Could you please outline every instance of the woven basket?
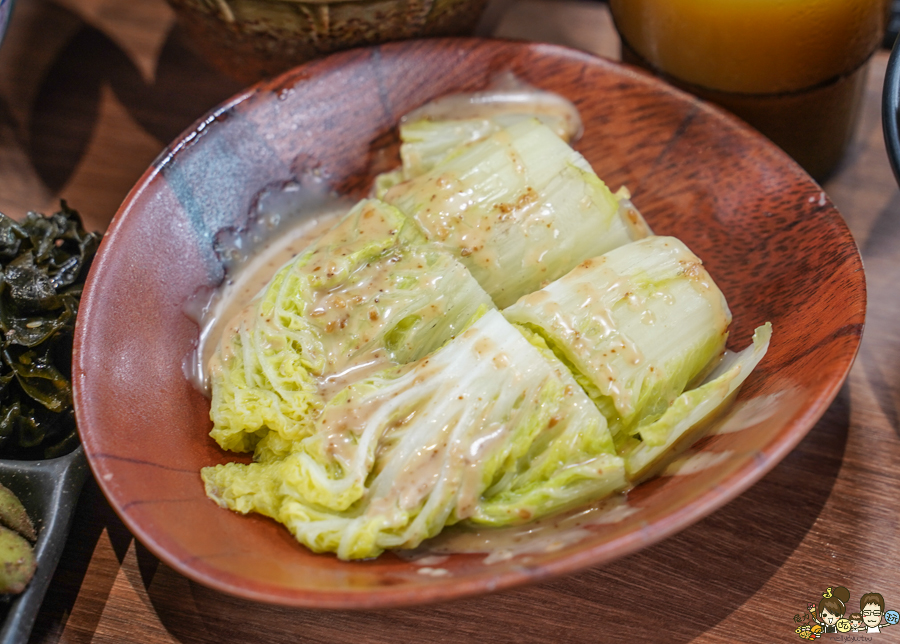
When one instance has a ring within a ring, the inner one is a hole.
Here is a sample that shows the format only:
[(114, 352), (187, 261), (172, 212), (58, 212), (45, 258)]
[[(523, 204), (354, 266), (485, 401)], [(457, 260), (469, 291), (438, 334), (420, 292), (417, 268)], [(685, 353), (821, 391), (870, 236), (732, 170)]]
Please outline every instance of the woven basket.
[(218, 68), (244, 82), (251, 82), (277, 74), (307, 60), (343, 49), (410, 38), (471, 34), (488, 0), (169, 0), (194, 44)]

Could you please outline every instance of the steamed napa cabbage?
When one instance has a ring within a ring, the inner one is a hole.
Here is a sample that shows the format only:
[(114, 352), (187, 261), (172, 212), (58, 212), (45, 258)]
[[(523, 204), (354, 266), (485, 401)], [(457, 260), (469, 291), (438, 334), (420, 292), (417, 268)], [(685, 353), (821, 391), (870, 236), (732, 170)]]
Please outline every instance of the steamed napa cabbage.
[(522, 113), (499, 113), (488, 117), (444, 120), (422, 119), (402, 123), (399, 129), (402, 143), (400, 151), (402, 166), (402, 179), (407, 180), (428, 172), (441, 162), (464, 151), (465, 146), (481, 141), (502, 130), (527, 120), (536, 119), (547, 127), (565, 141), (568, 134), (564, 117), (560, 116), (552, 117)]
[(372, 557), (390, 548), (412, 548), (458, 521), (497, 527), (527, 521), (621, 490), (655, 470), (673, 447), (693, 437), (724, 407), (766, 352), (772, 328), (760, 326), (749, 349), (723, 357), (731, 315), (723, 296), (697, 258), (675, 237), (653, 237), (624, 190), (613, 196), (584, 160), (544, 124), (521, 113), (483, 119), (409, 121), (401, 127), (403, 168), (378, 178), (377, 193), (386, 200), (363, 200), (332, 229), (282, 269), (225, 334), (211, 365), (213, 437), (226, 449), (254, 452), (254, 463), (218, 465), (201, 471), (207, 494), (224, 508), (274, 517), (310, 549), (352, 559)]
[(399, 128), (401, 143), (400, 150), (401, 168), (378, 175), (375, 180), (374, 195), (381, 200), (388, 190), (398, 184), (429, 172), (442, 161), (463, 153), (471, 146), (506, 128), (526, 120), (537, 119), (566, 141), (565, 119), (561, 116), (551, 118), (525, 113), (500, 113), (485, 116), (468, 118), (442, 119), (422, 118), (402, 122)]
[(572, 370), (608, 420), (614, 436), (621, 438), (636, 433), (641, 425), (659, 418), (681, 393), (724, 352), (731, 315), (724, 297), (694, 254), (676, 238), (651, 236), (587, 261), (553, 283), (522, 298), (503, 313), (511, 321), (534, 329)]
[(426, 172), (391, 187), (383, 197), (413, 219), (427, 239), (449, 250), (466, 266), (499, 307), (504, 307), (565, 273), (584, 260), (646, 235), (649, 229), (633, 208), (625, 215), (618, 200), (593, 171), (585, 159), (537, 119), (529, 119), (500, 130), (479, 141), (457, 148)]
[(347, 387), (325, 406), (311, 435), (296, 443), (291, 453), (279, 459), (246, 465), (233, 463), (202, 470), (207, 493), (221, 505), (240, 512), (260, 512), (285, 524), (297, 539), (315, 551), (335, 551), (342, 560), (371, 557), (388, 548), (411, 548), (439, 532), (444, 526), (464, 520), (495, 525), (522, 522), (626, 487), (623, 460), (617, 455), (605, 421), (562, 364), (536, 338), (534, 346), (496, 311), (489, 312), (437, 352), (412, 364), (387, 370)]
[(583, 126), (578, 111), (572, 103), (555, 93), (520, 88), (444, 96), (403, 116), (399, 124), (401, 168), (377, 176), (373, 187), (375, 196), (381, 199), (392, 186), (429, 171), (442, 160), (459, 153), (467, 146), (524, 120), (536, 119), (548, 127), (567, 143), (580, 136)]
[(424, 243), (414, 225), (394, 208), (377, 200), (363, 200), (320, 240), (279, 271), (264, 291), (226, 331), (211, 364), (213, 438), (226, 450), (252, 451), (269, 432), (275, 432), (281, 440), (266, 439), (264, 451), (284, 452), (292, 441), (307, 435), (327, 398), (347, 382), (384, 367), (414, 361), (437, 348), (465, 328), (477, 313), (493, 306), (488, 296), (458, 262), (436, 247)]
[(765, 355), (771, 336), (771, 324), (768, 323), (756, 329), (750, 346), (737, 354), (728, 353), (706, 379), (703, 384), (680, 395), (658, 420), (638, 427), (638, 438), (632, 438), (622, 445), (620, 450), (625, 456), (629, 480), (636, 481), (647, 476), (666, 454), (670, 453), (675, 444), (689, 438), (699, 430), (703, 430), (709, 419), (714, 419)]
[(724, 352), (731, 316), (724, 297), (696, 257), (681, 241), (670, 237), (648, 237), (587, 261), (563, 277), (504, 310), (504, 317), (526, 328), (542, 340), (566, 364), (606, 418), (620, 454), (625, 457), (627, 476), (633, 482), (646, 476), (675, 445), (702, 430), (705, 423), (714, 418), (766, 353), (772, 328), (768, 324), (756, 330), (750, 348), (719, 360)]
[(580, 136), (583, 126), (580, 115), (572, 103), (559, 95), (524, 86), (517, 79), (510, 77), (499, 82), (503, 86), (481, 92), (445, 95), (405, 115), (400, 121), (399, 132), (402, 143), (400, 153), (402, 164), (400, 175), (404, 181), (429, 171), (438, 163), (464, 146), (484, 139), (496, 132), (525, 120), (536, 119), (545, 125), (567, 143)]

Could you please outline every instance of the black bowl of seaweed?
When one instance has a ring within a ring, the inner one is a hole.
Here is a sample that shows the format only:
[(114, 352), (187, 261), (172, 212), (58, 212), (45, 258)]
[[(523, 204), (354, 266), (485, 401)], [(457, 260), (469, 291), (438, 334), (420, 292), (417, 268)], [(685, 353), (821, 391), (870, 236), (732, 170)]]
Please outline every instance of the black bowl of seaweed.
[(74, 330), (82, 289), (100, 240), (100, 234), (85, 232), (77, 212), (63, 202), (59, 211), (48, 216), (31, 212), (20, 222), (0, 214), (0, 426), (0, 619), (0, 644), (26, 641), (67, 539), (77, 499), (87, 474), (87, 463), (79, 443), (72, 404), (71, 367)]

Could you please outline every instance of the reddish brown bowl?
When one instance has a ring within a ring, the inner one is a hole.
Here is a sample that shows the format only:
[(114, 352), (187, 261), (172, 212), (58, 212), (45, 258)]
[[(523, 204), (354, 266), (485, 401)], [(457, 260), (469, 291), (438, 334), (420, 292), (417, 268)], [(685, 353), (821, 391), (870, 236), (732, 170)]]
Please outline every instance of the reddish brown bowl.
[[(249, 599), (308, 607), (372, 607), (414, 604), (499, 589), (606, 562), (665, 538), (726, 503), (758, 480), (798, 443), (834, 398), (856, 355), (865, 318), (865, 282), (858, 251), (844, 221), (817, 184), (782, 152), (736, 119), (644, 74), (589, 55), (549, 45), (473, 40), (439, 40), (401, 43), (348, 52), (300, 67), (272, 82), (256, 86), (217, 109), (170, 146), (127, 197), (99, 251), (84, 296), (75, 343), (75, 401), (80, 431), (92, 469), (110, 502), (137, 537), (168, 565), (200, 583)], [(620, 521), (587, 529), (581, 538), (557, 550), (486, 564), (484, 555), (454, 555), (440, 564), (444, 576), (421, 575), (422, 567), (389, 553), (373, 561), (347, 563), (305, 550), (280, 525), (259, 516), (241, 516), (219, 508), (205, 497), (198, 472), (202, 466), (234, 460), (209, 438), (208, 401), (189, 384), (182, 369), (199, 333), (184, 308), (198, 290), (214, 287), (224, 275), (211, 245), (218, 230), (245, 222), (260, 192), (316, 167), (341, 192), (361, 197), (375, 173), (397, 163), (394, 125), (401, 114), (443, 93), (480, 89), (503, 70), (572, 99), (583, 113), (586, 133), (577, 146), (614, 190), (625, 183), (656, 232), (680, 236), (704, 261), (726, 295), (734, 314), (731, 348), (745, 347), (755, 326), (770, 320), (775, 329), (769, 353), (746, 383), (729, 414), (691, 450), (702, 454), (678, 474), (661, 476), (634, 489), (627, 497), (635, 511)]]

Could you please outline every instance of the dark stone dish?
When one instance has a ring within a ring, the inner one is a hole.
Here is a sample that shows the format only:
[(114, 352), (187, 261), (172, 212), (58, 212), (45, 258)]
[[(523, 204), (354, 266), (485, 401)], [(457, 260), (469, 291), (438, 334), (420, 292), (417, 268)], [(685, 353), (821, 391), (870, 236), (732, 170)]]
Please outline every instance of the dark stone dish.
[(888, 64), (886, 72), (882, 100), (882, 114), (884, 138), (889, 159), (896, 178), (900, 183), (900, 125), (897, 120), (900, 116), (900, 49), (895, 42)]
[(80, 446), (69, 454), (53, 459), (38, 461), (0, 460), (0, 482), (19, 497), (38, 532), (38, 539), (35, 545), (37, 571), (24, 592), (16, 596), (12, 596), (0, 606), (0, 614), (3, 620), (0, 629), (0, 644), (10, 644), (27, 641), (42, 602), (62, 553), (71, 524), (76, 504), (88, 471), (84, 449)]

